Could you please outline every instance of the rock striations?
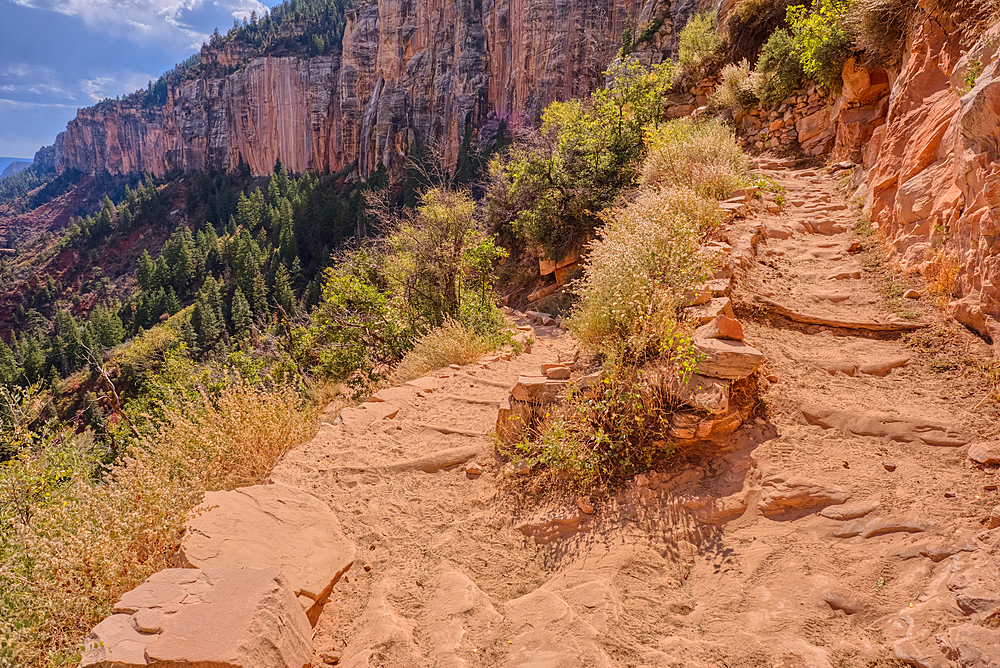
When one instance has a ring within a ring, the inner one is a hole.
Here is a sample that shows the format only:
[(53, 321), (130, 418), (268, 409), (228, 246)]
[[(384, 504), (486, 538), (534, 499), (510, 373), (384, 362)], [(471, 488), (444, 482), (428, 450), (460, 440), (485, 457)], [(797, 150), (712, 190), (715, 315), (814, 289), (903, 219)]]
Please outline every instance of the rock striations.
[(75, 169), (90, 173), (104, 169), (117, 174), (140, 171), (161, 175), (173, 169), (235, 169), (243, 162), (255, 174), (270, 173), (277, 159), (294, 171), (336, 172), (356, 162), (363, 177), (385, 164), (394, 178), (402, 176), (407, 151), (417, 143), (439, 146), (447, 162), (454, 163), (468, 131), (471, 139), (489, 138), (502, 121), (514, 126), (536, 119), (545, 105), (554, 100), (584, 96), (599, 83), (601, 73), (617, 50), (627, 17), (637, 26), (656, 19), (663, 23), (646, 47), (659, 50), (648, 57), (655, 61), (674, 50), (675, 18), (692, 13), (691, 3), (654, 0), (611, 3), (593, 0), (459, 0), (441, 3), (380, 0), (349, 11), (340, 55), (311, 58), (262, 56), (248, 61), (231, 43), (220, 49), (203, 47), (204, 72), (237, 70), (229, 75), (196, 75), (170, 90), (166, 104), (148, 109), (132, 103), (108, 103), (81, 110), (55, 143), (58, 170)]

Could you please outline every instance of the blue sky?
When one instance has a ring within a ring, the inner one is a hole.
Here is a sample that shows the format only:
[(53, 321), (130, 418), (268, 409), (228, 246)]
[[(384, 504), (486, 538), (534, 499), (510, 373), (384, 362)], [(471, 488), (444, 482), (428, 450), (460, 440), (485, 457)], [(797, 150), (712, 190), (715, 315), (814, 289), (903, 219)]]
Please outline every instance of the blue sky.
[(265, 8), (280, 4), (280, 0), (0, 0), (0, 156), (31, 158), (40, 146), (51, 144), (80, 107), (89, 106), (103, 98), (134, 92), (198, 50), (217, 25), (223, 33), (232, 27), (234, 18), (248, 17), (251, 11), (263, 12)]

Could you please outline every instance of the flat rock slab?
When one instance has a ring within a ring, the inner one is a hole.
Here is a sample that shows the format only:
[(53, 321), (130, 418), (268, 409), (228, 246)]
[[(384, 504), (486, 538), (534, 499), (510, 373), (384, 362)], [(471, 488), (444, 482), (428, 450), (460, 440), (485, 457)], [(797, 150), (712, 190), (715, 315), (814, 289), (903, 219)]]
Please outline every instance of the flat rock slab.
[(733, 380), (745, 378), (749, 376), (760, 367), (764, 360), (764, 355), (756, 349), (740, 341), (711, 338), (696, 338), (693, 342), (694, 347), (706, 358), (698, 364), (698, 373), (704, 376)]
[(762, 483), (762, 491), (759, 507), (762, 513), (771, 514), (844, 503), (851, 495), (849, 491), (796, 475), (776, 474), (767, 477)]
[(304, 668), (310, 664), (312, 652), (311, 630), (309, 622), (279, 569), (228, 568), (224, 569), (168, 569), (155, 574), (137, 588), (125, 594), (114, 608), (114, 614), (97, 625), (87, 638), (80, 668), (135, 668), (149, 666), (183, 666), (187, 668)]
[(835, 529), (833, 535), (840, 538), (859, 536), (866, 538), (892, 533), (916, 533), (925, 531), (932, 528), (933, 524), (910, 518), (873, 518), (866, 520), (855, 520), (847, 522)]
[(955, 427), (912, 416), (902, 416), (879, 413), (868, 413), (836, 410), (813, 404), (806, 404), (799, 409), (809, 423), (829, 429), (841, 429), (860, 436), (886, 437), (893, 441), (906, 442), (922, 442), (930, 445), (956, 447), (966, 444), (969, 440), (959, 433)]
[(823, 517), (836, 520), (845, 521), (862, 517), (872, 512), (880, 507), (880, 502), (874, 499), (872, 500), (860, 501), (849, 504), (830, 506), (821, 510), (818, 514)]
[(255, 568), (278, 567), (286, 577), (295, 595), (310, 601), (307, 613), (314, 623), (334, 584), (355, 560), (355, 546), (344, 536), (337, 518), (327, 505), (315, 497), (292, 487), (276, 484), (247, 487), (228, 492), (209, 492), (187, 524), (181, 547), (182, 564), (196, 568), (247, 567)]

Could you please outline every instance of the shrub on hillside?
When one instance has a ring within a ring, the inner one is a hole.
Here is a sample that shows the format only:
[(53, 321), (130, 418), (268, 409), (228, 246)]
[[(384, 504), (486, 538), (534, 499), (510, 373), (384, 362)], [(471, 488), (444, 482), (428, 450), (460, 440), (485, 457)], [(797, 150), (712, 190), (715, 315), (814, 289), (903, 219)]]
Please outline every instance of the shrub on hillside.
[(902, 58), (907, 32), (917, 10), (917, 5), (909, 0), (857, 0), (852, 4), (848, 17), (848, 25), (856, 48), (862, 52), (865, 62), (871, 67), (879, 67), (890, 68), (898, 65)]
[(420, 205), (399, 215), (380, 202), (372, 202), (387, 233), (383, 241), (346, 253), (335, 268), (327, 269), (322, 298), (307, 325), (298, 331), (300, 349), (312, 351), (318, 371), (325, 377), (354, 384), (363, 393), (406, 355), (418, 340), (451, 321), (458, 321), (490, 346), (500, 343), (506, 324), (495, 303), (493, 264), (507, 253), (479, 229), (474, 203), (467, 193), (432, 188), (422, 196)]
[(583, 343), (613, 360), (640, 357), (658, 353), (673, 342), (678, 333), (677, 312), (688, 290), (707, 276), (710, 267), (704, 255), (698, 252), (705, 230), (721, 220), (716, 202), (700, 197), (693, 189), (676, 187), (643, 188), (628, 205), (610, 212), (597, 239), (590, 246), (583, 276), (576, 288), (580, 302), (570, 321), (570, 328)]
[(491, 161), (487, 213), (490, 228), (499, 231), (510, 227), (517, 236), (541, 248), (545, 256), (558, 259), (587, 239), (600, 222), (597, 213), (611, 204), (620, 193), (634, 184), (643, 151), (643, 129), (661, 118), (673, 76), (673, 67), (669, 62), (649, 69), (631, 58), (616, 60), (606, 73), (608, 86), (593, 94), (588, 102), (574, 101), (552, 103), (543, 111), (541, 133), (521, 139), (504, 159)]
[[(179, 393), (159, 406), (163, 420), (97, 480), (96, 462), (87, 455), (87, 444), (70, 431), (33, 429), (20, 456), (0, 466), (0, 522), (0, 665), (35, 667), (72, 663), (89, 629), (110, 613), (115, 600), (155, 572), (172, 565), (185, 517), (205, 492), (261, 483), (283, 453), (314, 434), (316, 411), (291, 390), (260, 388), (237, 381), (226, 383), (216, 395)], [(11, 499), (23, 499), (25, 489), (38, 490), (29, 513), (10, 514)]]
[(729, 109), (735, 112), (744, 112), (754, 108), (759, 104), (755, 90), (755, 81), (748, 61), (744, 59), (738, 63), (730, 63), (722, 68), (720, 84), (709, 101), (714, 107)]
[(818, 5), (812, 10), (800, 5), (789, 7), (786, 19), (790, 27), (801, 65), (806, 75), (812, 78), (831, 91), (839, 91), (842, 81), (841, 75), (845, 61), (850, 57), (853, 47), (848, 28), (848, 14), (853, 0), (819, 0)]
[(793, 36), (788, 30), (779, 29), (772, 34), (762, 49), (754, 74), (755, 92), (763, 107), (768, 109), (776, 107), (786, 98), (802, 85), (805, 75)]
[(730, 193), (750, 183), (749, 167), (746, 157), (736, 144), (733, 131), (720, 120), (714, 119), (704, 122), (697, 122), (690, 119), (680, 119), (651, 128), (646, 135), (648, 155), (642, 169), (641, 184), (645, 186), (681, 186), (693, 188), (702, 198), (726, 199)]
[(716, 11), (712, 10), (695, 15), (681, 30), (678, 37), (678, 63), (679, 73), (682, 77), (696, 81), (704, 77), (718, 65), (724, 53), (725, 41), (716, 33)]

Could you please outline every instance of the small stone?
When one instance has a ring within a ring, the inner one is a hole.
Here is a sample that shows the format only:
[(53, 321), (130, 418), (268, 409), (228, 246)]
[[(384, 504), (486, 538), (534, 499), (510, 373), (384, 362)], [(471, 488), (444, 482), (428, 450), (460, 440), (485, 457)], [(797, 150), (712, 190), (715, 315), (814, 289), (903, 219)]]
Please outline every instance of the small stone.
[(958, 495), (954, 492), (952, 491), (948, 491), (944, 493), (945, 498), (954, 498)]
[(459, 365), (455, 364), (450, 364), (449, 367), (450, 369), (455, 370), (460, 370), (461, 368)]
[(372, 568), (371, 565), (366, 564), (366, 565), (363, 566), (363, 570), (366, 572), (371, 572)]
[(992, 529), (1000, 527), (1000, 506), (995, 506), (992, 510), (989, 516), (986, 521), (986, 529)]
[(888, 471), (891, 472), (896, 470), (897, 466), (895, 463), (889, 462), (887, 461), (882, 463), (883, 467)]
[(320, 658), (324, 664), (331, 665), (335, 665), (339, 663), (341, 659), (341, 652), (337, 651), (328, 651), (320, 654)]
[(470, 475), (474, 475), (476, 476), (481, 475), (484, 471), (483, 466), (477, 462), (473, 461), (468, 464), (465, 468), (465, 472)]
[(909, 289), (904, 292), (902, 296), (907, 299), (914, 299), (912, 300), (920, 299), (922, 295), (920, 292), (914, 289)]
[(594, 509), (592, 504), (584, 497), (579, 497), (576, 503), (581, 512), (585, 514), (590, 515), (594, 513)]
[(998, 485), (996, 484), (990, 483), (984, 485), (984, 490), (987, 491), (994, 491), (998, 489)]
[(720, 314), (707, 324), (700, 327), (696, 330), (695, 337), (699, 338), (714, 339), (721, 339), (739, 341), (744, 341), (744, 335), (742, 325), (739, 321), (724, 314)]
[(848, 246), (847, 252), (852, 253), (856, 253), (862, 251), (862, 244), (860, 240), (855, 239), (850, 242), (849, 248)]
[(635, 477), (635, 482), (637, 487), (647, 487), (649, 484), (649, 480), (647, 476), (643, 474), (637, 474)]
[(571, 376), (571, 370), (567, 364), (559, 363), (555, 364), (545, 364), (541, 365), (541, 370), (542, 374), (553, 380), (568, 380)]

